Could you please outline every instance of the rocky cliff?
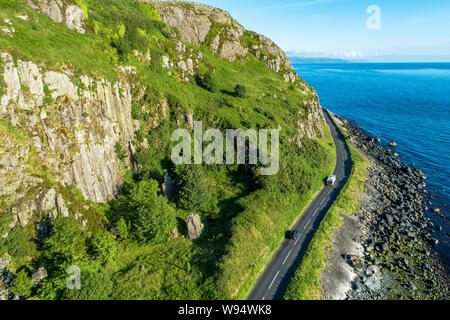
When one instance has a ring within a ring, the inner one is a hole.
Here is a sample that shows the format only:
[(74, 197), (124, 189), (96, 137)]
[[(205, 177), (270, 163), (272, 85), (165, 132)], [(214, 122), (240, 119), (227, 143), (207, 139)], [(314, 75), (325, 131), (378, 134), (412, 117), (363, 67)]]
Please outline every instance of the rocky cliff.
[(286, 82), (294, 82), (298, 79), (298, 75), (292, 71), (292, 67), (284, 51), (268, 38), (259, 34), (245, 30), (245, 28), (232, 18), (228, 12), (213, 7), (191, 2), (179, 1), (164, 1), (142, 0), (151, 4), (158, 12), (162, 20), (169, 25), (178, 29), (181, 34), (182, 40), (200, 46), (207, 46), (222, 59), (232, 62), (237, 59), (245, 57), (249, 53), (264, 61), (267, 67), (278, 72), (282, 73)]
[(95, 80), (85, 76), (76, 77), (70, 72), (56, 72), (41, 69), (31, 61), (14, 60), (10, 54), (4, 52), (0, 55), (3, 62), (3, 78), (6, 89), (0, 103), (0, 119), (11, 124), (12, 128), (3, 135), (0, 147), (0, 185), (0, 198), (4, 206), (8, 206), (17, 212), (21, 225), (26, 225), (30, 216), (37, 212), (65, 211), (64, 199), (52, 189), (48, 189), (48, 184), (37, 172), (37, 166), (43, 166), (51, 178), (52, 184), (64, 186), (75, 186), (85, 198), (98, 202), (106, 202), (109, 196), (115, 194), (122, 180), (123, 173), (116, 152), (118, 142), (126, 149), (132, 150), (131, 143), (134, 133), (135, 124), (131, 117), (131, 89), (129, 84), (117, 82), (113, 83), (100, 79)]

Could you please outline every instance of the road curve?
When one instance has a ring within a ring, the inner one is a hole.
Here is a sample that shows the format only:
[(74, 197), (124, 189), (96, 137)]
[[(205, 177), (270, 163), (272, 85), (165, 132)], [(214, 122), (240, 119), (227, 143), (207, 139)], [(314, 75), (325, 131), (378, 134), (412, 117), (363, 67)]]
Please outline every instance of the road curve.
[(351, 159), (350, 152), (344, 138), (333, 121), (328, 112), (324, 110), (324, 116), (330, 128), (336, 146), (337, 158), (334, 174), (337, 180), (335, 186), (325, 186), (292, 229), (299, 230), (300, 234), (296, 241), (288, 240), (284, 241), (259, 279), (247, 299), (250, 300), (281, 300), (295, 271), (320, 223), (346, 183), (351, 172)]

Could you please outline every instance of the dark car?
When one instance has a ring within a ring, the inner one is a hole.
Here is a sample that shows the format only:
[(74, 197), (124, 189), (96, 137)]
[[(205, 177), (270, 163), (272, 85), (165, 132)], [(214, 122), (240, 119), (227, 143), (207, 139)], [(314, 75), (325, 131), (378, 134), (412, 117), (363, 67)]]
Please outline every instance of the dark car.
[(299, 236), (300, 232), (297, 230), (292, 230), (294, 231), (290, 231), (288, 238), (292, 240), (296, 240)]

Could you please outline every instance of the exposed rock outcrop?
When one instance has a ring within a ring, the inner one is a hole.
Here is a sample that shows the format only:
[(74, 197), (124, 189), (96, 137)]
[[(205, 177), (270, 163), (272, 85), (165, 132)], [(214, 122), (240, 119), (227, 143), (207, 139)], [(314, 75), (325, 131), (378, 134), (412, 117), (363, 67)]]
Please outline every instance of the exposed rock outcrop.
[(289, 61), (284, 51), (268, 38), (264, 36), (251, 32), (247, 32), (244, 27), (231, 17), (228, 12), (210, 6), (189, 2), (144, 0), (152, 5), (157, 11), (161, 19), (170, 26), (179, 29), (182, 40), (200, 46), (206, 46), (210, 47), (213, 53), (217, 54), (219, 58), (232, 62), (239, 58), (244, 57), (249, 53), (262, 60), (272, 70), (282, 73), (286, 82), (294, 82), (300, 77), (293, 71)]
[(198, 239), (200, 236), (203, 230), (204, 226), (201, 222), (200, 217), (198, 214), (192, 214), (186, 217), (186, 221), (188, 232), (188, 237), (192, 240)]
[[(106, 202), (109, 196), (115, 194), (118, 186), (122, 182), (120, 165), (115, 149), (116, 143), (120, 141), (125, 145), (130, 145), (134, 135), (134, 122), (131, 117), (131, 86), (127, 83), (117, 82), (113, 84), (102, 79), (96, 80), (83, 76), (76, 80), (71, 73), (40, 70), (35, 64), (29, 61), (14, 61), (8, 53), (2, 53), (3, 67), (4, 94), (0, 100), (0, 118), (10, 123), (28, 143), (18, 142), (10, 135), (1, 135), (0, 160), (0, 197), (10, 197), (12, 202), (26, 196), (26, 192), (39, 187), (44, 181), (32, 174), (34, 161), (44, 161), (55, 181), (64, 186), (74, 185), (88, 199), (98, 202)], [(53, 192), (40, 210), (59, 212), (65, 215), (69, 214), (62, 198)], [(22, 213), (21, 224), (26, 224), (26, 215)], [(16, 179), (11, 179), (10, 175), (15, 175)]]
[(55, 22), (60, 23), (64, 21), (67, 27), (71, 30), (84, 34), (85, 30), (83, 26), (86, 15), (84, 11), (79, 7), (73, 4), (68, 4), (61, 0), (27, 0), (28, 5), (32, 8), (40, 11), (46, 15)]

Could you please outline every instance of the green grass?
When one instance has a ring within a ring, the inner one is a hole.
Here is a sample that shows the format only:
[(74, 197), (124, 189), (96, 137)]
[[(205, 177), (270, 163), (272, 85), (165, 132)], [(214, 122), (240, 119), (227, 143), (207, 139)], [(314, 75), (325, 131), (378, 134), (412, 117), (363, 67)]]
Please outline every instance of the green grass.
[(341, 131), (345, 138), (350, 150), (352, 162), (352, 171), (349, 179), (336, 200), (325, 216), (316, 232), (295, 273), (291, 280), (284, 297), (285, 300), (320, 300), (320, 285), (319, 281), (321, 273), (326, 263), (326, 252), (327, 248), (330, 243), (333, 232), (343, 224), (338, 213), (348, 215), (356, 213), (359, 209), (358, 199), (364, 188), (366, 180), (366, 172), (370, 165), (369, 161), (357, 151), (353, 149), (348, 139), (348, 135), (343, 129)]

